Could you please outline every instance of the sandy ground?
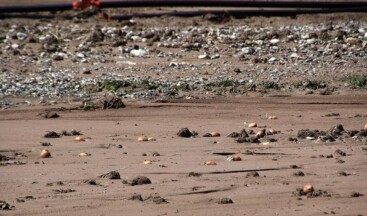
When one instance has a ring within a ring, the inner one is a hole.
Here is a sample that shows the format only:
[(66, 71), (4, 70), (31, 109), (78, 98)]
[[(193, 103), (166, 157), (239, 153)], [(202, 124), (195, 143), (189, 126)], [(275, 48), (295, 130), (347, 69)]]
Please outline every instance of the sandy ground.
[[(346, 130), (361, 130), (367, 122), (367, 98), (365, 89), (344, 88), (343, 82), (333, 95), (306, 95), (302, 93), (284, 94), (280, 97), (269, 97), (273, 94), (260, 94), (220, 96), (190, 100), (174, 99), (163, 102), (131, 100), (124, 101), (126, 105), (125, 109), (86, 111), (72, 109), (80, 106), (81, 102), (68, 102), (68, 98), (60, 100), (56, 105), (17, 107), (0, 110), (0, 154), (9, 158), (0, 161), (0, 199), (14, 206), (11, 211), (0, 211), (1, 215), (222, 215), (367, 215), (367, 182), (366, 138), (359, 140), (351, 138), (338, 139), (334, 142), (300, 139), (295, 142), (288, 139), (297, 137), (299, 129), (317, 129), (325, 131), (338, 124), (342, 124)], [(366, 20), (365, 14), (332, 15), (307, 15), (294, 18), (252, 18), (233, 20), (230, 25), (248, 24), (253, 26), (318, 23), (321, 17), (323, 22), (345, 20)], [(234, 139), (226, 136), (232, 132), (251, 131), (243, 122), (257, 122), (258, 128), (251, 128), (256, 132), (262, 129), (273, 128), (281, 132), (262, 138), (260, 144), (238, 143)], [(197, 23), (216, 26), (198, 17), (185, 20), (168, 17), (148, 19), (136, 19), (140, 26), (185, 26)], [(330, 67), (324, 78), (331, 81), (338, 75), (352, 71), (365, 75), (364, 59), (358, 59), (357, 63), (350, 61), (346, 67)], [(79, 129), (87, 140), (83, 142), (76, 142), (74, 136), (63, 136), (59, 138), (43, 138), (47, 131), (57, 131)], [(323, 191), (325, 195), (317, 197), (297, 196), (296, 189), (311, 183), (315, 189)], [(137, 176), (147, 176), (152, 184), (132, 186), (122, 183), (122, 179), (131, 179)], [(177, 131), (185, 127), (200, 134), (195, 138), (184, 138), (177, 136)], [(238, 65), (247, 68), (251, 66), (227, 56), (216, 61), (219, 66), (226, 58), (232, 67)], [(46, 22), (41, 20), (8, 19), (1, 21), (1, 25), (19, 23)], [(114, 170), (120, 173), (121, 179), (111, 180), (97, 176)], [(56, 111), (61, 117), (53, 119), (43, 118), (38, 114), (48, 110)], [(12, 55), (9, 62), (0, 67), (24, 68)], [(232, 153), (241, 157), (243, 161), (227, 161), (227, 156), (213, 153)], [(182, 57), (185, 61), (198, 63), (197, 52)], [(46, 148), (51, 152), (52, 158), (39, 158), (40, 151)], [(156, 138), (156, 141), (142, 142), (136, 140), (141, 135)], [(145, 61), (142, 70), (156, 64), (157, 60), (153, 58)], [(221, 137), (203, 137), (204, 133), (219, 131)], [(231, 198), (233, 204), (218, 204), (222, 198)], [(149, 196), (165, 198), (166, 202), (156, 203)], [(141, 194), (143, 201), (131, 200), (133, 194)], [(214, 159), (218, 165), (208, 166), (203, 163)], [(2, 0), (0, 5), (12, 5), (14, 1)], [(141, 76), (154, 76), (155, 72), (146, 71)], [(39, 65), (27, 65), (27, 69), (36, 70)], [(339, 149), (347, 154), (343, 157), (334, 152)], [(61, 68), (71, 62), (62, 62), (55, 65)], [(187, 72), (181, 76), (196, 77), (194, 73)], [(87, 157), (78, 157), (81, 152), (92, 154)], [(291, 68), (304, 69), (304, 66), (287, 65)], [(95, 180), (96, 185), (88, 184), (84, 180)], [(267, 138), (275, 138), (276, 142), (266, 143)], [(302, 171), (305, 176), (294, 176), (297, 171)], [(202, 176), (187, 176), (191, 172), (196, 172)], [(266, 119), (267, 115), (278, 116), (273, 120)], [(247, 174), (257, 170), (259, 177)], [(59, 25), (67, 26), (68, 21), (60, 21)], [(151, 160), (153, 164), (144, 164), (144, 160)], [(22, 4), (30, 1), (20, 0), (16, 4)], [(112, 59), (115, 51), (109, 53), (108, 57)], [(161, 156), (152, 156), (152, 152), (158, 152)], [(88, 27), (96, 23), (82, 23)], [(45, 142), (49, 142), (51, 146), (41, 146)], [(208, 77), (219, 75), (209, 72)], [(37, 104), (39, 99), (33, 99), (33, 104)], [(105, 65), (115, 66), (113, 62)], [(62, 0), (53, 2), (70, 2)], [(299, 77), (290, 75), (291, 79)], [(22, 101), (26, 99), (11, 98)], [(107, 23), (98, 21), (102, 25)], [(119, 25), (113, 22), (108, 24)]]
[[(296, 137), (298, 130), (307, 128), (326, 130), (337, 124), (342, 124), (345, 129), (361, 129), (366, 122), (367, 97), (361, 96), (305, 96), (288, 98), (234, 98), (203, 101), (164, 103), (128, 102), (126, 109), (99, 111), (66, 111), (58, 112), (61, 117), (56, 119), (45, 119), (36, 115), (43, 110), (57, 110), (57, 106), (53, 107), (39, 107), (5, 110), (1, 111), (0, 120), (1, 154), (10, 156), (17, 152), (25, 155), (16, 159), (26, 164), (2, 166), (0, 178), (1, 198), (16, 206), (14, 210), (0, 213), (7, 215), (115, 215), (119, 214), (130, 215), (318, 215), (328, 214), (347, 215), (365, 215), (367, 196), (351, 197), (352, 191), (367, 195), (366, 152), (361, 149), (366, 143), (350, 140), (327, 143), (299, 139), (298, 143), (288, 141), (288, 137)], [(241, 131), (244, 121), (258, 123), (259, 127), (274, 128), (282, 133), (271, 136), (279, 141), (267, 145), (259, 144), (240, 144), (225, 135), (235, 131)], [(151, 179), (152, 184), (133, 186), (122, 184), (121, 180), (102, 179), (96, 176), (113, 170), (119, 171), (121, 178), (131, 178), (142, 175)], [(75, 142), (73, 137), (43, 138), (44, 133), (51, 130), (58, 131), (72, 129), (81, 130), (85, 137), (89, 137), (86, 142)], [(314, 187), (328, 192), (332, 197), (318, 197), (310, 198), (295, 196), (292, 192), (310, 182)], [(155, 193), (166, 199), (169, 203), (157, 204), (147, 201), (128, 200), (133, 193), (141, 194), (144, 199)], [(186, 127), (199, 133), (198, 138), (182, 138), (175, 135), (181, 127)], [(49, 142), (53, 145), (48, 147), (53, 158), (40, 159), (39, 152), (43, 148), (39, 142)], [(225, 156), (212, 154), (216, 152), (233, 152), (242, 157), (242, 161), (228, 162)], [(142, 134), (155, 137), (157, 141), (145, 142), (138, 142), (136, 138)], [(338, 148), (348, 154), (341, 158), (345, 163), (338, 163), (334, 153)], [(276, 169), (268, 171), (258, 171), (260, 177), (247, 177), (247, 170)], [(223, 136), (207, 138), (201, 135), (213, 131), (219, 131)], [(225, 205), (217, 204), (221, 198), (231, 198), (234, 203)], [(53, 189), (72, 189), (76, 192), (56, 194)], [(216, 160), (217, 166), (207, 166), (202, 163), (208, 160)], [(266, 113), (278, 116), (276, 120), (265, 120)], [(204, 174), (199, 177), (188, 177), (189, 171)], [(95, 179), (98, 185), (83, 183), (85, 179)], [(78, 157), (81, 152), (91, 153), (90, 157)], [(299, 170), (306, 174), (302, 177), (292, 175)], [(338, 117), (323, 117), (330, 113), (340, 113)], [(147, 165), (143, 164), (143, 160), (153, 160), (153, 164)], [(250, 155), (245, 153), (249, 150), (258, 153), (270, 153)], [(340, 171), (348, 172), (350, 176), (339, 176)], [(150, 155), (156, 150), (161, 156), (154, 157)], [(291, 169), (289, 165), (298, 165), (300, 169)], [(319, 157), (334, 154), (334, 158)], [(210, 173), (228, 171), (228, 173), (218, 174)], [(113, 147), (121, 143), (123, 148)], [(22, 197), (25, 202), (15, 201)], [(64, 185), (56, 185), (59, 180)], [(33, 199), (24, 199), (30, 195)], [(241, 170), (245, 172), (230, 173)], [(102, 148), (111, 144), (109, 148)]]

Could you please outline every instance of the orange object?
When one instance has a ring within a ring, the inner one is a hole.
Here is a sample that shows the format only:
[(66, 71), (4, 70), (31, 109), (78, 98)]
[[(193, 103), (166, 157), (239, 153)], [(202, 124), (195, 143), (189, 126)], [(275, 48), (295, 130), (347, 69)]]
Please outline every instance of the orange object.
[(74, 10), (83, 9), (85, 9), (92, 5), (92, 6), (99, 7), (100, 7), (100, 3), (99, 0), (81, 0), (77, 1), (74, 1), (72, 4)]

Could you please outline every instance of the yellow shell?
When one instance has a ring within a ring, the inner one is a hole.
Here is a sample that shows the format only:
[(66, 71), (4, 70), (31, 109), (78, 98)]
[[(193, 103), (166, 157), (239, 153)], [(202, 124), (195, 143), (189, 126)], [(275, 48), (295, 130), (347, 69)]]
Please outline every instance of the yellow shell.
[(249, 122), (248, 127), (251, 128), (257, 127), (257, 124), (255, 123), (250, 123)]
[(263, 129), (261, 130), (256, 133), (256, 137), (261, 138), (263, 138), (265, 135), (265, 129)]
[(143, 164), (147, 165), (148, 164), (152, 164), (154, 162), (150, 160), (144, 160)]
[(89, 156), (92, 154), (82, 152), (82, 153), (79, 154), (80, 157), (84, 157)]
[(268, 119), (271, 120), (278, 119), (278, 117), (276, 116), (269, 116)]
[(303, 193), (305, 193), (305, 194), (313, 192), (314, 190), (313, 186), (311, 184), (308, 184), (304, 185), (303, 189)]
[(150, 137), (149, 136), (148, 141), (156, 141), (156, 138), (152, 137)]
[(217, 165), (217, 164), (214, 160), (210, 160), (208, 161), (207, 161), (203, 164), (208, 165)]
[(86, 141), (86, 139), (84, 137), (78, 136), (76, 138), (75, 136), (75, 141), (80, 141), (78, 142), (82, 141)]
[(277, 134), (279, 132), (274, 129), (270, 128), (269, 130), (270, 134)]

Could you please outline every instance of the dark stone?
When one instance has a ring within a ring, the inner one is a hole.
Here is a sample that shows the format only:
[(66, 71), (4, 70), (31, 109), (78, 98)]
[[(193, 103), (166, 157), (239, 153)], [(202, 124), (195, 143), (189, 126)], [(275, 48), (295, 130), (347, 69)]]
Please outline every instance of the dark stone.
[(101, 178), (116, 179), (121, 179), (119, 172), (115, 171), (110, 171), (112, 172), (105, 173), (99, 176)]
[(62, 136), (58, 133), (54, 131), (50, 131), (48, 132), (43, 136), (46, 138), (58, 138)]
[(249, 140), (250, 143), (260, 143), (259, 139), (257, 138), (259, 137), (250, 137)]
[(240, 134), (236, 132), (233, 132), (229, 134), (228, 133), (227, 137), (236, 138), (240, 136)]
[(295, 176), (305, 176), (305, 174), (301, 171), (297, 171), (292, 174)]
[(151, 195), (145, 199), (145, 201), (147, 200), (152, 202), (156, 204), (164, 204), (169, 203), (166, 199), (158, 195)]
[(115, 109), (124, 108), (126, 107), (124, 103), (123, 103), (121, 99), (113, 96), (109, 97), (107, 97), (103, 98), (100, 102), (102, 106), (103, 109)]
[(134, 200), (143, 201), (142, 195), (140, 194), (135, 194), (131, 195), (128, 199), (129, 200)]
[(233, 204), (234, 203), (232, 199), (228, 198), (222, 198), (221, 200), (220, 198), (219, 204)]
[(352, 192), (351, 195), (351, 197), (359, 197), (364, 195), (358, 192)]
[(0, 201), (0, 210), (10, 210), (14, 209), (14, 206), (9, 204), (10, 203), (8, 203), (4, 201)]
[(248, 173), (247, 172), (246, 177), (259, 177), (259, 173), (255, 171), (253, 171)]
[(331, 128), (328, 132), (328, 134), (334, 137), (336, 137), (340, 136), (343, 131), (344, 133), (344, 129), (342, 125), (340, 124), (338, 124), (338, 125)]
[(202, 174), (194, 172), (189, 172), (188, 177), (200, 177)]
[(338, 148), (335, 152), (335, 154), (337, 154), (339, 156), (346, 156), (346, 152), (343, 151), (339, 149)]
[(307, 137), (313, 137), (317, 138), (319, 135), (320, 134), (318, 130), (317, 130), (302, 129), (298, 131), (297, 136), (298, 138), (305, 139)]
[(188, 138), (194, 135), (192, 133), (188, 128), (182, 128), (178, 131), (177, 135), (181, 137), (185, 137)]
[(206, 133), (202, 136), (205, 137), (212, 137), (211, 133)]
[(88, 37), (87, 40), (87, 42), (100, 42), (104, 40), (104, 35), (100, 29), (94, 29)]
[(138, 176), (136, 177), (131, 180), (123, 180), (122, 183), (124, 184), (128, 184), (132, 186), (138, 185), (151, 184), (151, 180), (148, 178), (144, 176)]

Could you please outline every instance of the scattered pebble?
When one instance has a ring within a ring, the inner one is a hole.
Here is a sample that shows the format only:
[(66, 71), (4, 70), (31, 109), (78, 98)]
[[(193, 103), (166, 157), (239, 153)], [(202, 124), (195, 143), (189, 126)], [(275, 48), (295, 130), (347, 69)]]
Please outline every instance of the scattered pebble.
[(219, 202), (219, 204), (233, 204), (234, 203), (232, 199), (228, 198), (221, 198)]
[(110, 171), (110, 172), (102, 174), (103, 175), (97, 176), (101, 178), (114, 179), (121, 179), (120, 174), (119, 172), (115, 171)]
[(136, 177), (135, 177), (131, 180), (125, 180), (127, 179), (122, 180), (123, 185), (124, 184), (128, 184), (132, 186), (139, 185), (150, 184), (152, 183), (150, 179), (144, 176), (138, 176)]

